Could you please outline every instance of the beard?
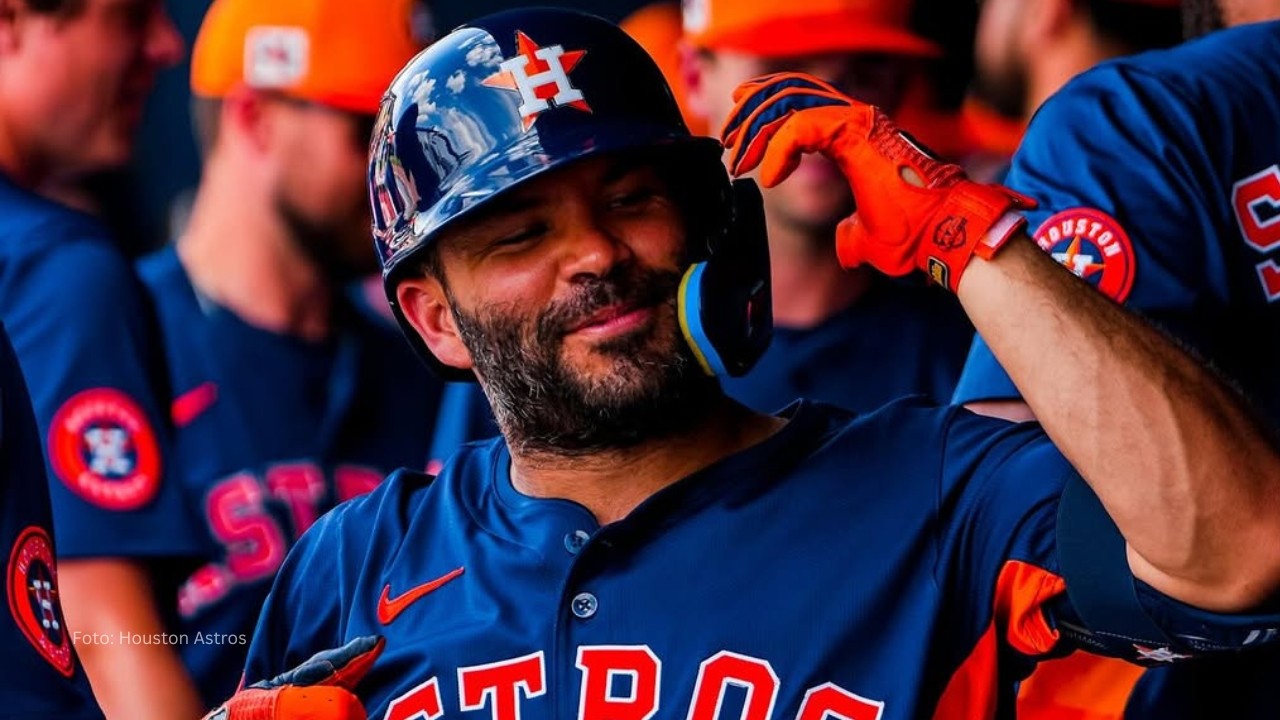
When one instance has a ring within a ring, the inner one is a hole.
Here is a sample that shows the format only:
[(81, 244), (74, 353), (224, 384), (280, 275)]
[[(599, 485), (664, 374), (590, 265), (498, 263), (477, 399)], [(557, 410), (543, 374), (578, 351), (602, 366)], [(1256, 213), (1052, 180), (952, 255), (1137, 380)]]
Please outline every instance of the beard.
[(1010, 118), (1022, 118), (1027, 109), (1028, 93), (1028, 79), (1021, 63), (1009, 62), (999, 69), (992, 68), (976, 73), (974, 80), (974, 92), (976, 96), (987, 103), (1001, 115)]
[(1193, 39), (1225, 27), (1225, 20), (1221, 0), (1183, 0), (1181, 4), (1183, 28), (1183, 35), (1185, 39)]
[[(517, 308), (486, 306), (471, 314), (461, 310), (450, 294), (451, 311), (494, 412), (495, 418), (513, 453), (575, 457), (634, 447), (648, 441), (682, 434), (706, 416), (720, 390), (717, 380), (704, 374), (676, 326), (662, 331), (664, 310), (675, 316), (680, 273), (640, 268), (633, 264), (618, 267), (607, 276), (578, 284), (569, 298), (554, 303), (531, 322), (521, 318)], [(616, 304), (655, 308), (657, 317), (649, 327), (593, 345), (591, 351), (612, 361), (608, 373), (594, 378), (572, 368), (564, 357), (565, 338), (573, 327), (602, 309)]]
[(296, 247), (333, 283), (340, 284), (360, 278), (377, 271), (379, 267), (371, 233), (367, 231), (371, 223), (361, 221), (354, 212), (345, 222), (330, 220), (320, 220), (310, 217), (284, 196), (278, 195), (275, 202), (277, 212), (282, 219)]

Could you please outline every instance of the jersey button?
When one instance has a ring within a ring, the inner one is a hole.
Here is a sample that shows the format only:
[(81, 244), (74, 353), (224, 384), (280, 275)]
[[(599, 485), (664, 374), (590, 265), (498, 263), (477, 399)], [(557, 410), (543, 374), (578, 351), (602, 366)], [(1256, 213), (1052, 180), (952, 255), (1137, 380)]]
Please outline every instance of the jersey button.
[(578, 554), (590, 539), (590, 535), (586, 531), (578, 530), (574, 532), (566, 534), (564, 538), (564, 544), (566, 549), (570, 554), (574, 555)]
[(581, 619), (587, 619), (594, 616), (598, 608), (598, 600), (593, 594), (584, 592), (577, 595), (573, 598), (571, 605), (572, 611), (575, 616)]

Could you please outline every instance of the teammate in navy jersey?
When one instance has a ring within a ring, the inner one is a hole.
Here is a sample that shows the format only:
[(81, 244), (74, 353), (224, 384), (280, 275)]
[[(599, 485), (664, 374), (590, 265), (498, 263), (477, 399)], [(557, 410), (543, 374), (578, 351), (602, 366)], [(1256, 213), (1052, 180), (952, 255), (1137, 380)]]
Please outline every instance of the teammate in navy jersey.
[[(887, 279), (866, 267), (851, 272), (841, 267), (830, 250), (838, 223), (852, 211), (853, 200), (834, 165), (820, 157), (809, 157), (783, 184), (763, 190), (765, 217), (771, 252), (775, 334), (770, 347), (749, 373), (724, 381), (727, 395), (760, 412), (774, 412), (801, 396), (863, 413), (905, 395), (922, 394), (941, 402), (950, 398), (974, 332), (955, 298), (919, 283)], [(689, 110), (710, 127), (719, 128), (733, 109), (732, 90), (750, 78), (777, 71), (805, 72), (825, 80), (845, 94), (881, 108), (895, 117), (928, 114), (931, 64), (943, 53), (940, 46), (920, 35), (911, 25), (914, 0), (689, 0), (683, 4), (683, 46), (680, 61)]]
[[(26, 377), (45, 453), (56, 528), (63, 602), (69, 625), (84, 637), (148, 636), (163, 627), (152, 594), (152, 564), (159, 560), (153, 537), (172, 538), (164, 552), (190, 551), (180, 497), (166, 478), (164, 423), (153, 322), (133, 270), (103, 226), (94, 219), (33, 194), (31, 190), (73, 176), (122, 166), (128, 161), (144, 103), (158, 71), (180, 60), (183, 43), (159, 0), (13, 0), (0, 17), (0, 173), (0, 312)], [(152, 698), (169, 706), (172, 717), (200, 711), (174, 655), (164, 647), (124, 642), (109, 663), (102, 643), (81, 646), (84, 669), (98, 687), (98, 700), (108, 714), (146, 720), (149, 716), (132, 712), (139, 677), (154, 685)], [(116, 675), (132, 685), (126, 693), (110, 693)]]
[[(1152, 49), (1169, 47), (1182, 42), (1182, 26), (1179, 0), (1050, 0), (1034, 5), (1023, 0), (985, 0), (980, 6), (974, 43), (974, 63), (973, 96), (1005, 118), (1016, 119), (1024, 128), (1040, 105), (1076, 75), (1108, 59)], [(989, 172), (1003, 182), (1012, 151), (998, 163), (991, 163)]]
[(7, 616), (0, 624), (0, 646), (5, 649), (5, 672), (0, 673), (0, 697), (4, 699), (3, 717), (73, 720), (102, 718), (79, 662), (61, 608), (61, 596), (51, 528), (51, 511), (40, 440), (23, 377), (4, 330), (0, 326), (0, 551), (4, 560)]
[[(370, 133), (382, 91), (427, 38), (414, 38), (410, 3), (392, 0), (356, 5), (315, 0), (217, 0), (203, 22), (193, 53), (192, 83), (206, 166), (185, 233), (171, 246), (141, 261), (140, 272), (160, 318), (170, 385), (175, 395), (171, 478), (181, 485), (200, 546), (165, 602), (173, 614), (170, 630), (188, 639), (176, 648), (208, 707), (234, 692), (243, 669), (248, 639), (276, 571), (295, 539), (335, 504), (368, 491), (396, 467), (424, 468), (440, 385), (393, 327), (378, 322), (352, 304), (343, 290), (347, 281), (377, 269), (364, 182)], [(169, 539), (159, 535), (151, 541), (162, 548)]]
[[(1280, 452), (1232, 393), (1194, 360), (1045, 257), (1023, 233), (1025, 199), (1000, 187), (979, 185), (921, 151), (882, 114), (805, 75), (772, 75), (741, 87), (725, 136), (735, 175), (757, 168), (766, 187), (786, 177), (804, 152), (820, 151), (838, 163), (858, 198), (858, 215), (840, 226), (835, 251), (847, 267), (868, 263), (892, 277), (923, 270), (958, 298), (1028, 393), (1048, 432), (906, 400), (865, 416), (801, 401), (777, 416), (758, 415), (727, 399), (705, 369), (740, 375), (761, 355), (769, 337), (768, 255), (754, 183), (728, 181), (717, 141), (689, 136), (659, 72), (639, 47), (606, 22), (564, 10), (502, 13), (459, 28), (422, 53), (397, 77), (384, 100), (369, 164), (375, 235), (394, 312), (425, 359), (452, 377), (474, 372), (495, 408), (503, 437), (456, 453), (435, 478), (406, 470), (318, 521), (285, 561), (259, 621), (245, 676), (250, 685), (214, 717), (365, 717), (398, 720), (479, 712), (495, 718), (742, 717), (857, 718), (996, 717), (1011, 710), (1012, 684), (1038, 660), (1079, 646), (1145, 663), (1174, 661), (1269, 642), (1280, 617), (1249, 614), (1280, 587), (1280, 511), (1271, 484), (1280, 474)], [(1103, 415), (1124, 433), (1100, 431)]]
[[(1108, 296), (1138, 310), (1202, 354), (1243, 389), (1253, 403), (1274, 422), (1280, 422), (1280, 341), (1275, 337), (1280, 325), (1280, 178), (1280, 138), (1274, 130), (1280, 118), (1280, 22), (1271, 21), (1214, 33), (1180, 47), (1103, 65), (1070, 83), (1039, 111), (1011, 168), (1007, 184), (1041, 202), (1028, 216), (1040, 246)], [(1273, 718), (1280, 714), (1280, 653), (1270, 649), (1264, 657), (1243, 661), (1217, 661), (1183, 669), (1142, 671), (1080, 656), (1040, 668), (1023, 689), (1023, 713), (1035, 718), (1084, 709), (1101, 718)], [(1017, 389), (980, 339), (974, 346), (954, 400), (981, 412), (1020, 419), (1032, 416)], [(1234, 24), (1280, 16), (1278, 3), (1244, 2), (1227, 6)], [(1202, 17), (1214, 9), (1213, 3), (1193, 3)]]

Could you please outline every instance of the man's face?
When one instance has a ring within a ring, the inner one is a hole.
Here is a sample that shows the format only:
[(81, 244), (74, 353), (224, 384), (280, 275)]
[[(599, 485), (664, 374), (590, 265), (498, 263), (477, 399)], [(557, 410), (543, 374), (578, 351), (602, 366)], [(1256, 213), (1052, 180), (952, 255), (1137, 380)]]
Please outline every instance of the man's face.
[[(835, 53), (778, 58), (765, 58), (727, 50), (699, 53), (695, 60), (697, 79), (691, 83), (691, 100), (702, 112), (713, 130), (718, 131), (733, 107), (732, 91), (744, 81), (769, 73), (785, 71), (806, 73), (827, 81), (846, 94), (892, 113), (898, 108), (911, 79), (920, 67), (911, 59), (869, 54)], [(771, 223), (794, 227), (804, 233), (827, 232), (853, 211), (853, 200), (846, 181), (833, 163), (819, 156), (807, 155), (786, 182), (763, 192), (766, 211)]]
[(1026, 11), (1027, 0), (983, 0), (975, 40), (976, 88), (977, 94), (1001, 113), (1011, 117), (1022, 117), (1026, 110), (1028, 91), (1028, 80), (1025, 68), (1026, 62), (1019, 49), (1019, 29)]
[(370, 232), (370, 214), (365, 186), (368, 148), (374, 118), (300, 101), (276, 99), (269, 101), (270, 111), (277, 114), (277, 159), (280, 164), (274, 196), (276, 210), (301, 251), (309, 257), (334, 281), (344, 281), (374, 272), (378, 267)]
[(82, 10), (66, 16), (33, 13), (19, 0), (9, 31), (13, 34), (9, 52), (0, 60), (5, 66), (6, 94), (4, 100), (24, 136), (23, 142), (48, 174), (72, 174), (124, 165), (128, 161), (147, 97), (153, 87), (157, 71), (180, 61), (184, 44), (159, 0), (85, 0)]
[(437, 246), (452, 317), (508, 442), (525, 453), (579, 454), (622, 448), (678, 431), (699, 415), (716, 381), (703, 375), (683, 339), (676, 308), (677, 291), (687, 264), (682, 214), (668, 184), (651, 163), (614, 157), (585, 160), (532, 182), (495, 202), (492, 209), (448, 233)]

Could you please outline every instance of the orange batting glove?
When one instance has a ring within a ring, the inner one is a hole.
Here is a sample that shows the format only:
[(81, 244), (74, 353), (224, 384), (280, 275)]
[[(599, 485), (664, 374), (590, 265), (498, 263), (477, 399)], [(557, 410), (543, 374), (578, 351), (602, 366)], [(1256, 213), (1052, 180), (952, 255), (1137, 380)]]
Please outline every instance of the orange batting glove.
[(228, 701), (207, 715), (203, 720), (367, 720), (366, 712), (361, 702), (353, 693), (356, 685), (370, 669), (384, 648), (386, 642), (382, 637), (367, 636), (353, 640), (342, 647), (319, 653), (297, 667), (273, 679), (255, 684), (238, 692)]
[(970, 181), (959, 166), (942, 161), (914, 142), (877, 108), (851, 99), (818, 79), (798, 73), (776, 73), (744, 83), (733, 92), (736, 103), (721, 133), (735, 177), (759, 167), (759, 180), (766, 188), (779, 184), (794, 171), (804, 153), (821, 153), (836, 163), (850, 183), (858, 210), (838, 226), (835, 245), (840, 263), (847, 268), (867, 264), (890, 276), (902, 276), (920, 268), (936, 282), (955, 292), (962, 273), (973, 254), (988, 259), (1026, 223), (1017, 210), (1035, 207), (1034, 201), (1006, 188)]

